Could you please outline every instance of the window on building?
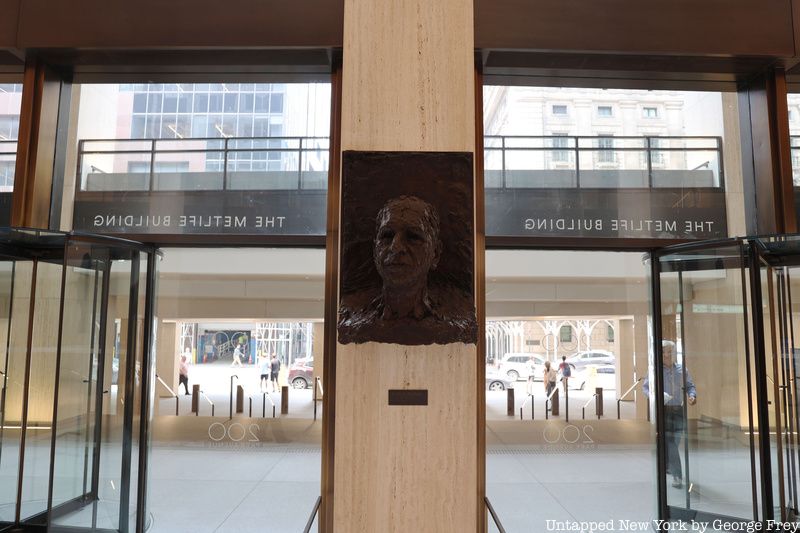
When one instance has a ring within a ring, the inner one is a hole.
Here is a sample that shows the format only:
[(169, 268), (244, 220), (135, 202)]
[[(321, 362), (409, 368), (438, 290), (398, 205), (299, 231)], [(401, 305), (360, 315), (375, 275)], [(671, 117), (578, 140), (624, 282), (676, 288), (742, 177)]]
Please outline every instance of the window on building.
[(573, 333), (572, 326), (568, 325), (565, 325), (560, 328), (559, 332), (559, 336), (560, 342), (566, 343), (567, 342), (572, 342), (573, 338)]
[(664, 152), (659, 150), (662, 145), (662, 139), (655, 137), (649, 137), (648, 140), (650, 149), (649, 151), (650, 161), (652, 166), (663, 166), (665, 161), (664, 156)]
[(793, 182), (795, 186), (800, 186), (800, 150), (796, 149), (792, 149), (792, 162), (793, 178)]
[(600, 117), (612, 117), (613, 115), (613, 111), (612, 106), (598, 106), (597, 111), (597, 115)]
[(565, 105), (553, 105), (552, 108), (552, 114), (555, 115), (559, 115), (563, 116), (567, 115), (567, 106)]
[(658, 108), (656, 107), (643, 107), (642, 114), (644, 118), (658, 118)]
[(19, 122), (19, 115), (0, 115), (0, 140), (15, 140), (18, 138)]
[(597, 141), (597, 147), (598, 151), (597, 158), (599, 163), (614, 163), (616, 160), (616, 154), (614, 151), (614, 142), (613, 135), (599, 135)]
[(612, 343), (615, 341), (615, 331), (613, 326), (609, 324), (608, 326), (607, 324), (607, 329), (606, 334), (607, 342)]
[(569, 162), (569, 151), (570, 145), (567, 133), (552, 133), (551, 145), (554, 150), (551, 153), (551, 160), (554, 162)]

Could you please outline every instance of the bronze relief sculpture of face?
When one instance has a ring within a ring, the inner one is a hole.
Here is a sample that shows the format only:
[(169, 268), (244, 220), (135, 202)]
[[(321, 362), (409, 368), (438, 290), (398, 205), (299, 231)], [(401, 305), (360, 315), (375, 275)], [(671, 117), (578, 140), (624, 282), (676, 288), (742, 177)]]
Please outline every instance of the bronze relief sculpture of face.
[[(461, 291), (449, 287), (430, 284), (431, 274), (439, 264), (442, 248), (439, 217), (434, 207), (416, 196), (400, 196), (386, 202), (377, 214), (373, 250), (373, 261), (381, 282), (380, 290), (364, 305), (343, 305), (340, 311), (338, 330), (340, 343), (373, 341), (415, 345), (437, 343), (463, 342), (474, 343), (477, 335), (477, 326), (471, 300)], [(363, 301), (357, 294), (353, 302)]]
[(374, 244), (374, 262), (383, 283), (383, 319), (406, 317), (421, 319), (432, 312), (428, 294), (428, 280), (429, 272), (437, 267), (441, 251), (438, 216), (432, 206), (418, 198), (409, 196), (402, 196), (386, 203), (379, 213), (376, 220), (377, 228)]

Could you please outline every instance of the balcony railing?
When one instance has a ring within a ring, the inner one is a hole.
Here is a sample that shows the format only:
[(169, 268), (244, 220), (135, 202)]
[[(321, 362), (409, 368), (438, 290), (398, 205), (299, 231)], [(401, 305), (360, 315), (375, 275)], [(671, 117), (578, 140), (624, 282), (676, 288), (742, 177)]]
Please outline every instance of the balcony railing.
[(15, 170), (17, 145), (17, 141), (0, 139), (0, 192), (9, 192), (13, 190)]
[[(167, 139), (108, 139), (83, 140), (79, 142), (78, 167), (80, 191), (209, 191), (232, 190), (324, 190), (327, 186), (329, 139), (325, 137), (278, 137), (232, 138)], [(721, 137), (607, 136), (486, 136), (484, 151), (486, 189), (558, 188), (601, 188), (605, 189), (646, 188), (722, 188), (724, 181)], [(800, 152), (800, 138), (796, 148)]]
[(232, 190), (323, 190), (327, 187), (329, 144), (328, 137), (254, 137), (249, 138), (134, 139), (80, 140), (78, 150), (78, 175), (80, 179), (80, 191), (209, 191)]
[(485, 188), (721, 188), (724, 181), (722, 151), (722, 139), (718, 137), (616, 136), (485, 136), (484, 148)]

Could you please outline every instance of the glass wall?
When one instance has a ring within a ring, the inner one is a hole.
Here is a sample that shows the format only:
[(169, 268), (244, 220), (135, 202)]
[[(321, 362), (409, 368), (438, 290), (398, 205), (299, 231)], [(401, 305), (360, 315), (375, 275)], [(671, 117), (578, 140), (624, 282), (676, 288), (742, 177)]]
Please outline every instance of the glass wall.
[(486, 236), (544, 236), (697, 239), (743, 234), (744, 230), (742, 175), (737, 155), (739, 151), (737, 99), (735, 93), (509, 86), (485, 86), (484, 93)]
[[(149, 369), (144, 356), (153, 337), (145, 324), (145, 297), (149, 285), (148, 266), (158, 268), (150, 249), (112, 240), (93, 238), (89, 240), (55, 233), (5, 229), (0, 236), (0, 248), (4, 259), (2, 341), (6, 351), (0, 362), (3, 385), (0, 401), (0, 474), (3, 480), (0, 507), (0, 522), (13, 525), (66, 526), (126, 531), (134, 526), (137, 515), (139, 428), (147, 414), (143, 401)], [(119, 322), (128, 326), (120, 338), (109, 333)]]
[[(612, 521), (616, 531), (620, 520), (648, 523), (656, 517), (655, 434), (643, 385), (648, 374), (651, 337), (647, 276), (649, 269), (643, 253), (500, 250), (486, 251), (487, 364), (486, 369), (487, 495), (508, 532), (541, 532), (557, 530), (557, 524), (585, 521)], [(514, 403), (509, 406), (509, 390)]]
[(800, 108), (800, 94), (796, 93), (789, 93), (787, 97), (789, 130), (790, 136), (792, 178), (794, 191), (795, 207), (796, 214), (800, 212)]
[(158, 378), (152, 452), (150, 460), (149, 510), (153, 521), (152, 532), (275, 531), (302, 531), (320, 493), (322, 368), (324, 295), (324, 249), (204, 248), (165, 248), (159, 283), (159, 335), (156, 360)]
[(79, 85), (72, 97), (77, 99), (77, 127), (73, 144), (74, 165), (67, 163), (67, 169), (77, 168), (77, 174), (65, 180), (65, 198), (75, 198), (74, 209), (66, 202), (61, 225), (89, 231), (114, 233), (324, 235), (330, 124), (330, 83), (200, 83), (194, 84), (125, 84)]
[(22, 88), (22, 83), (4, 83), (0, 81), (0, 225), (7, 226), (10, 220), (11, 200), (11, 193), (13, 189), (16, 160), (17, 144), (19, 129)]

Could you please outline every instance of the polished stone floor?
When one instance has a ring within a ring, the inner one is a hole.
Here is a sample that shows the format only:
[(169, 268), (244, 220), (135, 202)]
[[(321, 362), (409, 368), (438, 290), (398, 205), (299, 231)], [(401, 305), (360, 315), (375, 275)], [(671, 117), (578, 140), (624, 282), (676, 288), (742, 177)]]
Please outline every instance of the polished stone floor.
[[(153, 445), (150, 462), (149, 505), (150, 532), (159, 533), (301, 533), (320, 493), (321, 422), (310, 419), (311, 391), (297, 391), (291, 400), (296, 409), (287, 416), (270, 419), (240, 417), (229, 423), (226, 412), (221, 417), (157, 415), (154, 422)], [(655, 471), (652, 425), (643, 420), (616, 420), (616, 416), (582, 420), (575, 414), (568, 423), (563, 415), (544, 421), (544, 406), (537, 403), (534, 421), (505, 416), (505, 392), (487, 393), (487, 494), (508, 533), (544, 533), (552, 530), (553, 521), (613, 521), (616, 530), (621, 531), (620, 520), (649, 522), (655, 515)], [(688, 487), (691, 508), (747, 518), (751, 511), (749, 465), (750, 458), (743, 435), (700, 429), (693, 443), (689, 465), (692, 485), (668, 489), (670, 504), (685, 506)], [(120, 515), (120, 447), (117, 441), (105, 444), (101, 457), (99, 503), (58, 519), (59, 525), (117, 527)], [(28, 443), (24, 512), (42, 511), (46, 503), (50, 432), (43, 432)], [(64, 497), (81, 484), (83, 473), (80, 460), (87, 452), (76, 439), (72, 444), (64, 441), (57, 451), (55, 498)], [(13, 514), (18, 448), (6, 432), (0, 459), (0, 520)]]

